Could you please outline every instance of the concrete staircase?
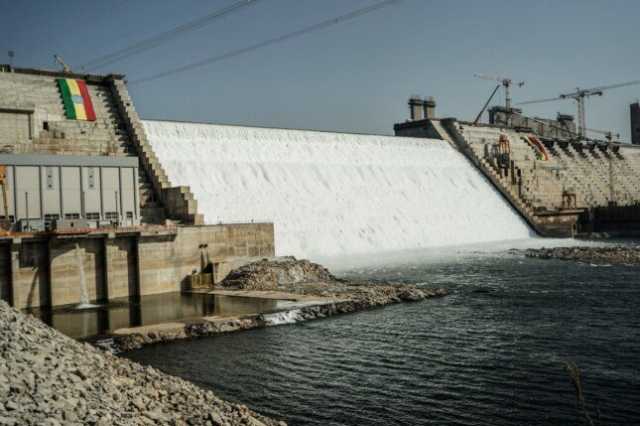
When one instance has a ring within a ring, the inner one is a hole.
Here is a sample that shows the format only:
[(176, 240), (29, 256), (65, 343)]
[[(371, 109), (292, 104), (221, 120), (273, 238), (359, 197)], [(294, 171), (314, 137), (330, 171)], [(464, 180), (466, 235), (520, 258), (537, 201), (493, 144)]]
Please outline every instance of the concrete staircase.
[[(545, 167), (541, 167), (536, 159), (536, 150), (517, 132), (513, 130), (460, 123), (453, 119), (446, 119), (441, 121), (453, 144), (475, 164), (505, 198), (521, 215), (537, 233), (543, 236), (565, 237), (572, 236), (581, 210), (562, 208), (564, 187), (560, 182), (557, 162), (546, 162)], [(510, 157), (511, 163), (507, 170), (500, 169), (492, 156), (493, 148), (499, 141), (501, 135), (507, 136), (511, 149)]]
[(203, 215), (197, 212), (197, 202), (188, 186), (172, 187), (166, 173), (148, 141), (142, 124), (123, 80), (113, 77), (110, 81), (114, 100), (120, 114), (123, 119), (130, 143), (127, 149), (137, 153), (141, 164), (141, 197), (141, 213), (145, 222), (150, 223), (157, 223), (162, 221), (165, 217), (186, 224), (204, 224)]

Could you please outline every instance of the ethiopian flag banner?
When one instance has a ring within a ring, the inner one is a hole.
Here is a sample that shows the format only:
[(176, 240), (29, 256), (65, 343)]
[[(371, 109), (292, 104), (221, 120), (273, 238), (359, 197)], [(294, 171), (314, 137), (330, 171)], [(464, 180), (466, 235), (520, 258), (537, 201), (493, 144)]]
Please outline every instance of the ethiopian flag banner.
[(90, 121), (96, 121), (96, 115), (92, 103), (85, 81), (74, 79), (57, 79), (57, 83), (62, 95), (65, 113), (66, 117), (70, 119)]

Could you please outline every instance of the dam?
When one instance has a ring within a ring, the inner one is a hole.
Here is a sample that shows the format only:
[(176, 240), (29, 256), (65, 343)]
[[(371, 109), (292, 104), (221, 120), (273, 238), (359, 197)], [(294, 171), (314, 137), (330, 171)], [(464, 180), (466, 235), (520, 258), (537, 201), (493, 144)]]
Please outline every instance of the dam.
[[(551, 133), (535, 128), (516, 128), (501, 122), (480, 124), (435, 117), (435, 100), (411, 102), (411, 120), (395, 125), (396, 136), (388, 136), (140, 119), (123, 75), (97, 75), (0, 66), (0, 189), (0, 297), (21, 310), (180, 292), (221, 282), (232, 269), (275, 255), (291, 255), (313, 259), (340, 258), (483, 243), (521, 240), (541, 236), (572, 236), (580, 233), (617, 231), (621, 235), (638, 229), (640, 150), (629, 145), (584, 143), (565, 137), (569, 130)], [(426, 109), (418, 115), (415, 105)]]
[(527, 238), (533, 235), (526, 223), (502, 198), (487, 179), (447, 142), (442, 140), (280, 129), (157, 121), (142, 121), (151, 146), (166, 169), (169, 179), (177, 185), (190, 187), (207, 224), (243, 222), (265, 222), (274, 224), (276, 254), (309, 257), (351, 255)]

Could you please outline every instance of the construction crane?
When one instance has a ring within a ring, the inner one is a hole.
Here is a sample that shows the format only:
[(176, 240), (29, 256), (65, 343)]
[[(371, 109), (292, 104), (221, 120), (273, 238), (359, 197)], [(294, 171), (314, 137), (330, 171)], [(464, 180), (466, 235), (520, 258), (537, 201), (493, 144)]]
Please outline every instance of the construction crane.
[(64, 73), (71, 73), (72, 71), (69, 65), (66, 64), (61, 56), (57, 54), (54, 54), (54, 62), (58, 64), (62, 67)]
[(498, 84), (493, 91), (481, 110), (476, 117), (473, 123), (475, 125), (477, 125), (482, 116), (482, 115), (499, 89), (500, 88), (500, 84)]
[[(482, 74), (474, 74), (475, 77), (480, 79), (499, 82), (503, 86), (505, 93), (505, 106), (507, 111), (511, 111), (511, 100), (512, 102), (510, 91), (514, 83), (512, 79), (503, 77), (495, 76), (490, 76)], [(525, 85), (524, 81), (515, 83), (517, 87), (521, 87)]]
[(586, 136), (586, 124), (585, 99), (592, 96), (602, 96), (604, 91), (617, 88), (640, 84), (640, 80), (626, 82), (604, 86), (595, 87), (588, 89), (582, 89), (578, 88), (573, 92), (562, 94), (556, 97), (522, 102), (518, 103), (518, 105), (523, 105), (556, 101), (558, 100), (571, 99), (575, 100), (577, 104), (578, 130), (578, 134), (581, 138)]

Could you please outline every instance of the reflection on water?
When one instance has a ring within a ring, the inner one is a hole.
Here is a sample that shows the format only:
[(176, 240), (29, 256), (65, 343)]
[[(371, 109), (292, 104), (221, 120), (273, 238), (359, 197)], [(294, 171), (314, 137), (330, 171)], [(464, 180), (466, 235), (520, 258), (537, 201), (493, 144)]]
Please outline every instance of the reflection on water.
[(150, 325), (179, 320), (191, 319), (203, 316), (234, 316), (266, 312), (276, 310), (284, 307), (291, 302), (257, 298), (203, 294), (166, 293), (157, 295), (116, 299), (112, 300), (109, 304), (99, 306), (94, 309), (86, 309), (80, 310), (70, 307), (47, 309), (32, 309), (27, 311), (70, 337), (81, 339), (99, 336), (121, 328)]

